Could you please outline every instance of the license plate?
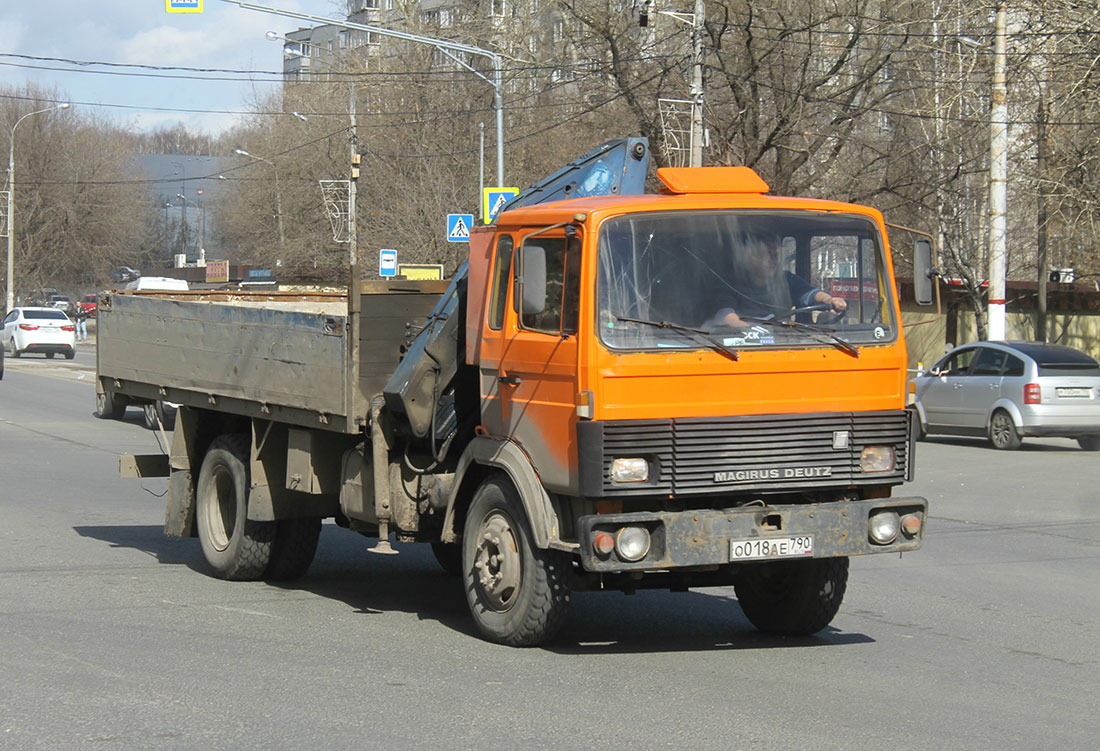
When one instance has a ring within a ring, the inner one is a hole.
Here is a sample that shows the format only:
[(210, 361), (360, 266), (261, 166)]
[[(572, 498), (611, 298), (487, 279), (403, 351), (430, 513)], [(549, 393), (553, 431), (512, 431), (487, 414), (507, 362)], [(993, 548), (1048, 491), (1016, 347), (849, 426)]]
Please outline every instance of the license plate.
[(1056, 389), (1058, 397), (1082, 397), (1087, 398), (1091, 396), (1091, 388), (1081, 388), (1059, 387)]
[(812, 557), (813, 549), (813, 541), (812, 536), (794, 536), (762, 539), (740, 540), (730, 540), (730, 553), (731, 561), (753, 560), (777, 558)]

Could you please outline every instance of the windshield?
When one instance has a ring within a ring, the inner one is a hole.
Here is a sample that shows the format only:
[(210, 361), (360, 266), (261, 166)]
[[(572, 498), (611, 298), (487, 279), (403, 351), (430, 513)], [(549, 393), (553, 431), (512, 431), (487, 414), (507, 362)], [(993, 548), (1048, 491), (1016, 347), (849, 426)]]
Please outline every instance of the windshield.
[(729, 210), (725, 211), (656, 212), (619, 217), (605, 222), (600, 233), (598, 283), (601, 341), (613, 349), (700, 348), (700, 333), (727, 347), (836, 346), (837, 340), (854, 345), (885, 342), (895, 339), (894, 314), (887, 283), (881, 240), (875, 224), (864, 216), (793, 211), (760, 212)]

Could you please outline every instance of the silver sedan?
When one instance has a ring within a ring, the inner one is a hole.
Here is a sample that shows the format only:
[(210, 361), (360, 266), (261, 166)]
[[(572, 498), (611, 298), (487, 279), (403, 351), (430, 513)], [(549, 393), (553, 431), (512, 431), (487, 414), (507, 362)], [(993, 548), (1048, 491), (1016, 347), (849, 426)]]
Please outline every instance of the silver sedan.
[(1050, 436), (1075, 438), (1084, 450), (1100, 451), (1100, 362), (1081, 351), (1061, 345), (1021, 341), (982, 342), (959, 346), (914, 381), (915, 428), (919, 433), (987, 436), (997, 449), (1018, 449), (1023, 436)]

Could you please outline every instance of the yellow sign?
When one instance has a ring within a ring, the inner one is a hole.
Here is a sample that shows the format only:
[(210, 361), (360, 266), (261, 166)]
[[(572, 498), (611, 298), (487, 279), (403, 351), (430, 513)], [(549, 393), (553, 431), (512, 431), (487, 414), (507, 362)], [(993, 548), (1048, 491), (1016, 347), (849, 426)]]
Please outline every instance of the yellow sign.
[(519, 188), (513, 187), (489, 187), (483, 189), (482, 217), (485, 224), (491, 224), (497, 214), (509, 200), (519, 194)]
[(166, 12), (171, 13), (203, 13), (203, 0), (165, 0), (166, 4)]
[(224, 283), (229, 281), (229, 263), (226, 259), (221, 261), (207, 261), (205, 269), (206, 273), (205, 281), (208, 283)]
[(443, 264), (399, 264), (398, 275), (404, 277), (409, 280), (441, 280), (443, 277)]

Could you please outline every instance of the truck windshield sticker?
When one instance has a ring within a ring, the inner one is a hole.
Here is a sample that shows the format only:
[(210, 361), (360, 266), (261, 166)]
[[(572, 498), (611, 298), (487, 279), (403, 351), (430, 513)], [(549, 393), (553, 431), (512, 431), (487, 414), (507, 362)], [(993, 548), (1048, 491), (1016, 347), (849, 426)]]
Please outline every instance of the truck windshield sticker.
[[(602, 225), (599, 246), (598, 293), (599, 334), (604, 344), (613, 349), (701, 348), (699, 339), (675, 334), (675, 327), (686, 327), (712, 336), (726, 347), (838, 346), (857, 356), (860, 344), (891, 342), (897, 334), (892, 296), (883, 283), (887, 277), (882, 240), (876, 225), (867, 216), (789, 210), (783, 211), (716, 210), (640, 213), (610, 219)], [(660, 326), (633, 324), (628, 319), (657, 322)]]

